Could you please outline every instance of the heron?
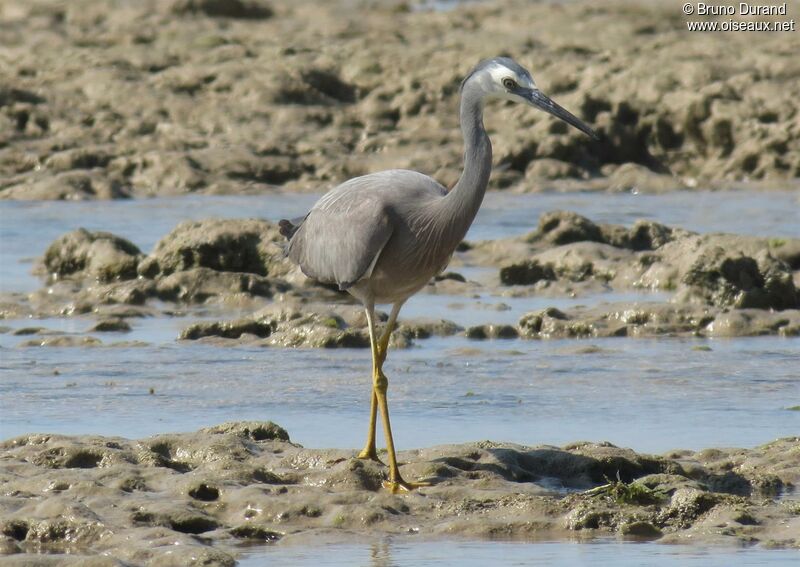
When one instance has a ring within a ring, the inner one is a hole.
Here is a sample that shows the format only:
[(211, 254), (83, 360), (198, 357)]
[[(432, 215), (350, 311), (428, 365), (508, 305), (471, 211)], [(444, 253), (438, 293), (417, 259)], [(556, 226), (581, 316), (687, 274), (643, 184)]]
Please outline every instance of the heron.
[[(460, 84), (460, 125), (464, 142), (464, 170), (450, 191), (429, 176), (411, 170), (393, 169), (353, 178), (330, 190), (318, 200), (304, 218), (279, 221), (280, 231), (288, 240), (286, 254), (308, 278), (337, 286), (361, 302), (365, 311), (372, 354), (372, 387), (367, 441), (357, 457), (382, 463), (376, 450), (376, 419), (380, 411), (388, 458), (388, 479), (382, 484), (393, 493), (413, 490), (429, 483), (405, 481), (400, 474), (393, 440), (387, 398), (388, 380), (383, 370), (391, 335), (403, 304), (443, 270), (470, 227), (482, 203), (492, 169), (492, 147), (483, 123), (484, 102), (491, 99), (504, 99), (533, 106), (562, 120), (595, 139), (597, 135), (589, 126), (541, 92), (527, 70), (509, 57), (495, 57), (478, 63)], [(377, 333), (375, 304), (391, 304), (391, 310), (382, 333)]]

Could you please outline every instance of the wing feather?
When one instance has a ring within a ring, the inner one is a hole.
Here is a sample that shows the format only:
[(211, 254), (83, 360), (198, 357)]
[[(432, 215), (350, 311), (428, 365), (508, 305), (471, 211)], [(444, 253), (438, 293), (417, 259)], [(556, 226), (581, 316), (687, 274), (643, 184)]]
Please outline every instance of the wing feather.
[(412, 208), (419, 208), (447, 194), (445, 188), (427, 176), (409, 170), (388, 170), (351, 179), (322, 196), (298, 227), (292, 221), (282, 225), (283, 233), (290, 238), (288, 256), (300, 266), (304, 274), (321, 282), (338, 284), (341, 289), (346, 289), (362, 279), (370, 276), (382, 252), (395, 231), (394, 222), (407, 222)]
[(338, 284), (341, 289), (346, 289), (370, 274), (382, 250), (392, 235), (392, 227), (390, 217), (380, 196), (363, 191), (339, 191), (340, 187), (328, 194), (313, 208), (292, 238), (288, 248), (289, 257), (300, 266), (304, 274), (321, 282)]

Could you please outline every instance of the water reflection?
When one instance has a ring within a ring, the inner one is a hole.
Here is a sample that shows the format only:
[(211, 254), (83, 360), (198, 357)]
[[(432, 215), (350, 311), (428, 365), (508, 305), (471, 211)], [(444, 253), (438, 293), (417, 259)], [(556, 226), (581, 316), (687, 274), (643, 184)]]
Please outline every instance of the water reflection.
[(747, 548), (711, 547), (700, 544), (691, 546), (628, 542), (611, 539), (582, 542), (541, 542), (535, 543), (494, 541), (420, 540), (418, 536), (384, 538), (376, 542), (358, 543), (316, 543), (305, 538), (302, 543), (283, 543), (259, 550), (253, 549), (242, 556), (239, 563), (240, 567), (253, 567), (267, 564), (322, 567), (349, 567), (356, 565), (375, 567), (432, 567), (457, 565), (461, 567), (484, 567), (488, 565), (526, 565), (550, 567), (612, 565), (616, 567), (658, 567), (679, 565), (683, 567), (743, 567), (797, 565), (797, 550)]
[(393, 567), (394, 565), (391, 555), (391, 547), (388, 540), (382, 540), (370, 544), (370, 567)]

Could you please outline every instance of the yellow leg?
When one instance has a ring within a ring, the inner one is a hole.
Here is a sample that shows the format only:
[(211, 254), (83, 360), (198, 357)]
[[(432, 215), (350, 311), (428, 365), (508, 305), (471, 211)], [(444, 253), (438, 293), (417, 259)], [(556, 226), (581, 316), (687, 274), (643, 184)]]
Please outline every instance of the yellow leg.
[[(374, 387), (375, 375), (373, 368), (373, 386), (371, 394), (370, 415), (367, 440), (364, 448), (356, 457), (360, 459), (371, 460), (383, 464), (377, 455), (376, 444), (376, 423), (378, 403)], [(377, 365), (381, 369), (385, 360), (391, 335), (394, 329), (396, 322), (402, 303), (394, 304), (384, 331), (377, 345), (378, 354)], [(368, 321), (372, 319), (372, 315), (367, 308), (367, 315)], [(372, 337), (372, 329), (370, 333), (371, 344), (374, 344)], [(373, 367), (375, 366), (375, 360), (373, 360)], [(373, 359), (376, 357), (373, 351)]]
[[(402, 491), (408, 491), (423, 486), (428, 486), (428, 483), (412, 483), (404, 481), (400, 474), (396, 459), (396, 454), (394, 446), (389, 415), (387, 398), (388, 380), (382, 370), (382, 365), (385, 358), (385, 351), (381, 353), (375, 337), (373, 305), (368, 305), (366, 310), (373, 356), (373, 396), (381, 413), (389, 460), (389, 479), (384, 482), (384, 487), (395, 493)], [(399, 311), (399, 306), (395, 306), (392, 313), (396, 316), (395, 311)], [(391, 316), (390, 323), (395, 324)]]
[(396, 322), (402, 303), (394, 305), (384, 330), (377, 344), (378, 360), (378, 367), (382, 369), (384, 363), (388, 352), (388, 348), (392, 333), (396, 325)]
[(371, 395), (370, 416), (368, 431), (367, 441), (365, 446), (357, 456), (357, 459), (372, 460), (382, 464), (384, 463), (378, 458), (376, 447), (376, 428), (377, 406), (377, 397), (373, 386)]

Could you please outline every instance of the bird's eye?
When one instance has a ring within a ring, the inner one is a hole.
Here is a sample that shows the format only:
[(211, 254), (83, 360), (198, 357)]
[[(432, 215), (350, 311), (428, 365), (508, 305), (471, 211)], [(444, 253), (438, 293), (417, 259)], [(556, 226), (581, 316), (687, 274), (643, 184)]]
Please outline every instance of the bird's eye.
[(517, 87), (517, 83), (512, 79), (507, 77), (503, 79), (502, 83), (505, 88), (509, 90), (513, 90)]

